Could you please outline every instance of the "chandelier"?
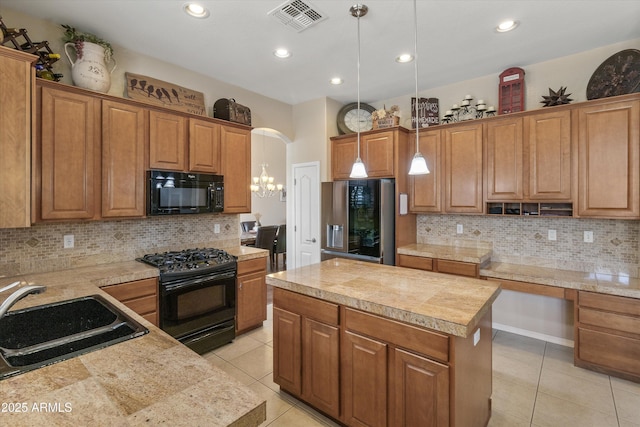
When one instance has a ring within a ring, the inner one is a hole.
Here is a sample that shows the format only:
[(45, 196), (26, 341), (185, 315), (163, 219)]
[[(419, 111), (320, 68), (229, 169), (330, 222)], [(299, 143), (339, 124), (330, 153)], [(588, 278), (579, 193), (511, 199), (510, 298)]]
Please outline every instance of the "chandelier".
[[(274, 184), (275, 178), (269, 175), (266, 169), (268, 165), (264, 161), (261, 165), (261, 172), (259, 176), (254, 176), (252, 179), (252, 183), (250, 187), (251, 192), (260, 198), (271, 197), (283, 191), (284, 188), (282, 184)], [(263, 147), (263, 159), (264, 157), (264, 132), (262, 133)]]

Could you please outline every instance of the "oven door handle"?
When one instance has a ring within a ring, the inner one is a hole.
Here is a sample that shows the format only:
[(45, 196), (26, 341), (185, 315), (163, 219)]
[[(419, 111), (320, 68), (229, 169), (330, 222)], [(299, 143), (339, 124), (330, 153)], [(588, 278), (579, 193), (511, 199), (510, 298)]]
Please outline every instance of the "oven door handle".
[(235, 279), (236, 275), (236, 271), (227, 272), (218, 274), (214, 276), (208, 276), (208, 275), (185, 279), (181, 279), (173, 283), (162, 283), (161, 288), (164, 294), (168, 293), (173, 292), (180, 290), (184, 288), (196, 286), (208, 282), (221, 280), (228, 279)]

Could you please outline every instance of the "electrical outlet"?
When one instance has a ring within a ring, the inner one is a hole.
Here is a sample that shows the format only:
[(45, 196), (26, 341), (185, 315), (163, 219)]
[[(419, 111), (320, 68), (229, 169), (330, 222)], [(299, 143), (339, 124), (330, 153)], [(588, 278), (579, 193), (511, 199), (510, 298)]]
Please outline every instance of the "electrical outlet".
[(555, 241), (557, 238), (556, 230), (550, 230), (552, 229), (548, 230), (548, 240), (553, 241)]
[(457, 234), (462, 234), (463, 232), (463, 225), (461, 224), (457, 224)]
[(64, 235), (63, 240), (63, 247), (66, 248), (74, 248), (74, 235)]
[(219, 234), (220, 232), (220, 224), (214, 224), (214, 232), (215, 234)]
[(480, 330), (479, 327), (473, 335), (473, 345), (475, 346), (479, 343), (480, 339)]
[(584, 242), (591, 243), (594, 241), (593, 231), (584, 231)]

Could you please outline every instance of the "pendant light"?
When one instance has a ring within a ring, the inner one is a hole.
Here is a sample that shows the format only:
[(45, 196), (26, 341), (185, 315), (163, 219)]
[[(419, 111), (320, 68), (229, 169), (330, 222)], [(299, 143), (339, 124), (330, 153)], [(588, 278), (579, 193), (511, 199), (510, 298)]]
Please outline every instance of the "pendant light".
[(365, 16), (368, 11), (368, 7), (363, 4), (356, 4), (351, 7), (350, 10), (351, 15), (357, 18), (357, 96), (357, 120), (358, 124), (357, 129), (357, 158), (352, 167), (350, 178), (354, 178), (359, 179), (368, 177), (365, 166), (360, 157), (360, 132), (361, 124), (360, 89), (360, 17)]
[(415, 134), (416, 140), (416, 152), (411, 162), (410, 169), (408, 173), (410, 175), (424, 175), (430, 173), (425, 159), (419, 150), (419, 131), (420, 125), (418, 111), (419, 111), (418, 80), (418, 52), (417, 48), (418, 42), (418, 37), (417, 33), (418, 29), (417, 20), (417, 11), (416, 0), (413, 0), (414, 10), (415, 43), (414, 50), (415, 90), (415, 114), (416, 122), (415, 120), (416, 128)]

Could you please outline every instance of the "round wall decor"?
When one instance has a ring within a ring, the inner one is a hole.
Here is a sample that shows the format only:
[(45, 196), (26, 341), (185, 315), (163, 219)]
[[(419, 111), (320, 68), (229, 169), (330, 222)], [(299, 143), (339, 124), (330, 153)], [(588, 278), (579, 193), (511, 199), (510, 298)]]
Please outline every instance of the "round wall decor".
[(586, 95), (588, 100), (620, 95), (632, 93), (640, 91), (640, 50), (632, 49), (625, 49), (613, 55), (607, 59), (597, 68), (588, 82)]

